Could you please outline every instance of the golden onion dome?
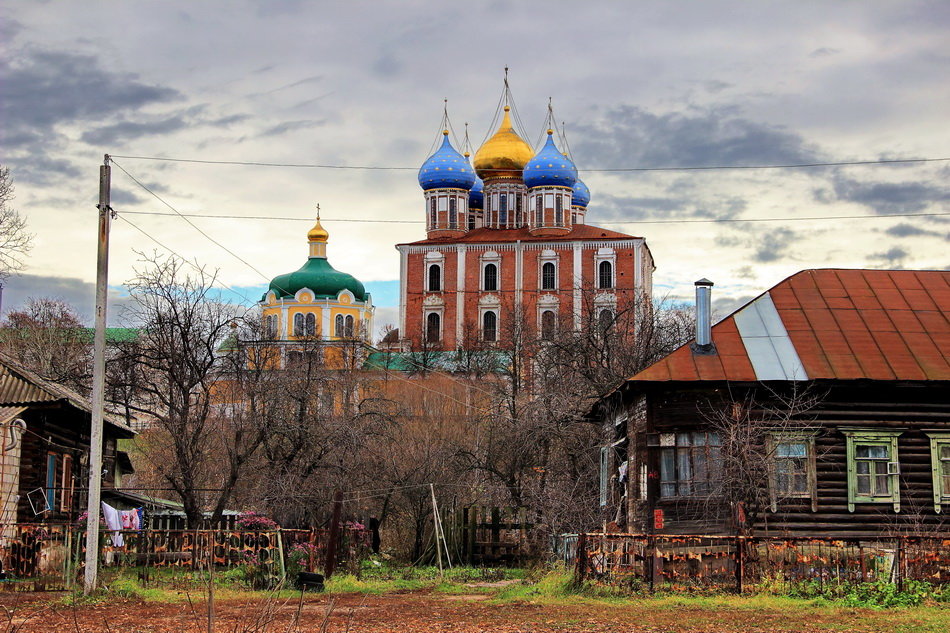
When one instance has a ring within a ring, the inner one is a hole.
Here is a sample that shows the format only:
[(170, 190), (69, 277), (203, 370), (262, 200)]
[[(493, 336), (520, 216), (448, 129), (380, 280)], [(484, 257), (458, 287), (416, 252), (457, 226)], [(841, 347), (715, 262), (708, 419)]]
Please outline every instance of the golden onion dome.
[(329, 235), (327, 231), (323, 227), (318, 217), (315, 226), (307, 233), (308, 242), (327, 242)]
[(534, 155), (531, 146), (519, 136), (513, 129), (510, 118), (510, 108), (505, 106), (503, 120), (497, 132), (479, 148), (474, 157), (474, 167), (478, 176), (485, 180), (501, 178), (521, 178), (523, 168)]

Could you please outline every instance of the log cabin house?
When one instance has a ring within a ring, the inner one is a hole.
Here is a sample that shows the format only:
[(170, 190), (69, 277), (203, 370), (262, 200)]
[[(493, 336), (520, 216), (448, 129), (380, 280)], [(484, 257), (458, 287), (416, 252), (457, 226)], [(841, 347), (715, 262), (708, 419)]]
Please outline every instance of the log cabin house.
[[(0, 525), (7, 526), (16, 523), (30, 523), (71, 522), (85, 510), (91, 419), (91, 408), (87, 399), (69, 388), (49, 381), (5, 355), (0, 354), (0, 478)], [(121, 474), (131, 472), (131, 465), (126, 454), (116, 449), (118, 439), (134, 437), (135, 431), (120, 417), (107, 413), (104, 420), (103, 439), (103, 487), (107, 489), (120, 485)]]
[(787, 536), (855, 537), (950, 532), (950, 353), (950, 271), (822, 269), (802, 271), (784, 280), (710, 328), (710, 282), (701, 279), (697, 284), (697, 338), (631, 378), (595, 405), (590, 415), (604, 425), (605, 441), (601, 451), (601, 502), (605, 522), (614, 520), (623, 531), (665, 534), (744, 534)]

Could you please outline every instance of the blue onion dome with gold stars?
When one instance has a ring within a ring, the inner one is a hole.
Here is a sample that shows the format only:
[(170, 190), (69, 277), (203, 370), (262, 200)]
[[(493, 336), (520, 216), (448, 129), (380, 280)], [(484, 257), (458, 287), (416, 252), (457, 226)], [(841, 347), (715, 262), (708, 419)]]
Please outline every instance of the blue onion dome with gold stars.
[(469, 209), (484, 209), (484, 182), (480, 177), (476, 177), (475, 183), (469, 192)]
[(577, 179), (577, 171), (573, 162), (558, 150), (554, 143), (553, 136), (553, 130), (549, 130), (545, 145), (524, 167), (523, 177), (525, 185), (529, 188), (544, 186), (550, 186), (573, 187)]
[(573, 186), (572, 203), (571, 201), (572, 206), (586, 208), (590, 201), (590, 192), (585, 183), (578, 178)]
[(418, 178), (419, 183), (423, 190), (449, 188), (470, 190), (475, 182), (475, 174), (467, 159), (452, 147), (446, 129), (441, 147), (425, 161), (419, 171)]

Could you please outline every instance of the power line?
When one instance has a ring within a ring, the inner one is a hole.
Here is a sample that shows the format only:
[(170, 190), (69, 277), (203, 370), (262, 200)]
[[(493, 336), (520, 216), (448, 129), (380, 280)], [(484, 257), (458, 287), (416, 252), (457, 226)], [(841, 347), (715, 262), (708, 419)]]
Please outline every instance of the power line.
[[(115, 161), (111, 161), (134, 182), (185, 221), (207, 239), (255, 272), (266, 281), (271, 281), (271, 279), (250, 263), (235, 253), (226, 246), (212, 237), (192, 222), (187, 217), (132, 175), (123, 167)], [(278, 287), (279, 289), (288, 294), (286, 290)], [(245, 295), (245, 300), (249, 301)]]
[[(918, 217), (948, 216), (950, 213), (908, 213), (906, 214), (882, 214), (830, 216), (783, 217), (775, 218), (729, 218), (650, 220), (609, 221), (604, 223), (616, 225), (666, 224), (754, 222), (836, 220)], [(146, 211), (125, 211), (124, 214), (163, 216), (190, 218), (227, 219), (232, 220), (299, 221), (312, 222), (312, 218), (281, 216), (253, 216), (177, 213), (152, 212)], [(347, 223), (415, 224), (425, 224), (424, 220), (359, 219), (349, 218), (323, 218), (324, 221)]]
[[(823, 162), (775, 164), (730, 165), (637, 167), (606, 168), (596, 169), (579, 169), (578, 171), (585, 173), (657, 172), (731, 170), (759, 170), (874, 165), (908, 164), (950, 161), (950, 157), (933, 158), (883, 159)], [(113, 158), (201, 164), (209, 164), (293, 168), (387, 171), (418, 170), (420, 167), (321, 164), (303, 163), (280, 163), (257, 161), (233, 161), (126, 155), (109, 155)]]
[[(170, 253), (180, 260), (186, 263), (200, 273), (204, 272), (201, 267), (185, 258), (175, 251), (126, 218), (121, 215), (116, 216), (125, 222), (148, 238), (156, 244)], [(243, 298), (245, 306), (251, 306), (257, 303), (249, 299), (246, 294), (237, 290), (221, 281), (216, 281), (222, 288), (230, 291)]]

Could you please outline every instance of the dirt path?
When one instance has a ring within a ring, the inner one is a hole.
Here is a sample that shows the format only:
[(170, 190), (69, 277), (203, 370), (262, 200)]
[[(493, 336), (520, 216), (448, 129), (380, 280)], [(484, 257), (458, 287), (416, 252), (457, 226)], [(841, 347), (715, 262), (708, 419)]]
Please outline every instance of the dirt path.
[[(942, 613), (926, 615), (912, 610), (882, 611), (801, 607), (797, 609), (674, 607), (658, 607), (647, 600), (613, 604), (570, 604), (494, 603), (486, 594), (450, 595), (431, 593), (411, 593), (380, 596), (345, 595), (333, 597), (315, 594), (306, 596), (302, 605), (295, 601), (217, 602), (214, 631), (218, 633), (285, 633), (299, 612), (299, 632), (320, 632), (331, 600), (334, 604), (325, 629), (328, 633), (424, 633), (450, 631), (460, 633), (628, 632), (633, 633), (762, 632), (837, 631), (940, 631), (946, 624)], [(13, 623), (21, 628), (11, 628), (0, 613), (0, 631), (31, 633), (207, 633), (207, 605), (203, 602), (192, 605), (121, 601), (70, 608), (58, 603), (36, 603), (36, 595), (17, 598), (9, 595), (0, 596), (0, 606), (13, 613)]]

